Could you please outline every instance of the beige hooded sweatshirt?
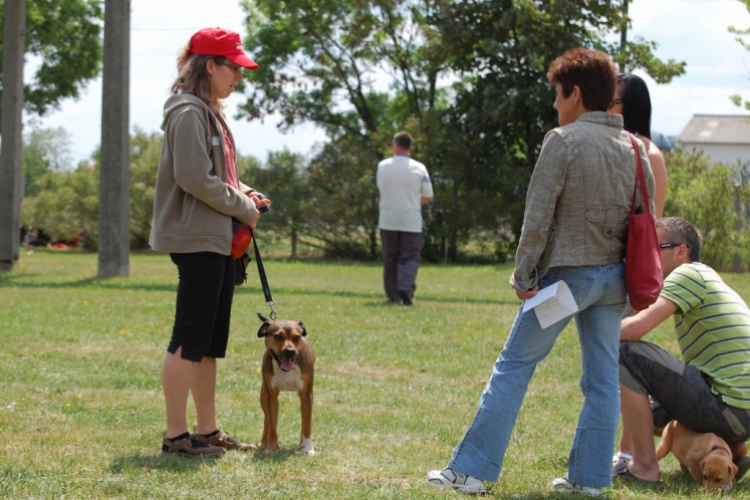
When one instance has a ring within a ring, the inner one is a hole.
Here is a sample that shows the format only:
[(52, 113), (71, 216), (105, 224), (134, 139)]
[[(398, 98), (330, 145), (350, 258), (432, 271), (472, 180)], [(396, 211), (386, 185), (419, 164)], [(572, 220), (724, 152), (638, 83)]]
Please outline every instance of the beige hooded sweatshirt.
[[(150, 242), (152, 249), (159, 252), (188, 253), (208, 251), (226, 255), (230, 255), (232, 236), (232, 217), (244, 222), (251, 220), (256, 210), (253, 200), (246, 195), (254, 190), (240, 182), (240, 191), (227, 184), (227, 170), (224, 151), (225, 147), (221, 125), (218, 119), (201, 99), (189, 94), (175, 94), (165, 102), (162, 129), (165, 133), (157, 174), (154, 202), (154, 213)], [(227, 126), (227, 131), (233, 145), (233, 137)]]

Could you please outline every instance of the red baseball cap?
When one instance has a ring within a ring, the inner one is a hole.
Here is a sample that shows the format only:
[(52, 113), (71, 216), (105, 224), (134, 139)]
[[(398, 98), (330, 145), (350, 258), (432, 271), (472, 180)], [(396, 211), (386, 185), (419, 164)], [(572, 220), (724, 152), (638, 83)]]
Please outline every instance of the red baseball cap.
[(239, 33), (220, 28), (206, 28), (197, 32), (191, 37), (189, 53), (205, 55), (223, 56), (238, 65), (251, 70), (257, 70), (259, 66), (245, 54)]

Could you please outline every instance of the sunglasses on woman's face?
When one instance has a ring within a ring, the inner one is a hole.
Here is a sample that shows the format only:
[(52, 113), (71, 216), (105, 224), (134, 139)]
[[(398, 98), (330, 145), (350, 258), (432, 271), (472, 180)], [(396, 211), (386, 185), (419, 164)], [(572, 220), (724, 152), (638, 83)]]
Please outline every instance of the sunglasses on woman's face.
[(221, 62), (217, 63), (217, 64), (225, 66), (231, 69), (236, 73), (241, 73), (242, 67), (229, 62), (224, 61), (226, 62)]

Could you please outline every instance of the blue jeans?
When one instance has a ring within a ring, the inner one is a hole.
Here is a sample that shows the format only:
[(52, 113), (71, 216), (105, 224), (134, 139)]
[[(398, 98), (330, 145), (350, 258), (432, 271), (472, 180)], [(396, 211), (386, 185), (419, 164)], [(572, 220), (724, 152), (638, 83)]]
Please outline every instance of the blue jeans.
[[(570, 289), (579, 308), (575, 316), (582, 353), (582, 378), (580, 382), (584, 400), (568, 462), (568, 479), (575, 484), (592, 487), (606, 487), (611, 485), (611, 462), (620, 407), (618, 379), (618, 353), (621, 317), (626, 301), (623, 263), (601, 266), (551, 268), (540, 284), (541, 289), (563, 279)], [(524, 314), (520, 308), (507, 340), (494, 366), (492, 375), (480, 399), (478, 411), (472, 424), (456, 448), (448, 466), (456, 471), (484, 480), (497, 481), (511, 434), (536, 365), (548, 355), (556, 339), (569, 322), (569, 317), (542, 330), (533, 309)]]

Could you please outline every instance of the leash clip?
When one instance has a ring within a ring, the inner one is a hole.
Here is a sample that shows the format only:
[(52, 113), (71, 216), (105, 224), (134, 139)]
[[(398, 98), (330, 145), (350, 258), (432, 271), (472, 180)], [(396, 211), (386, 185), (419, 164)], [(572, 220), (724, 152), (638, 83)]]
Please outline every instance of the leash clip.
[(267, 304), (265, 305), (269, 306), (270, 310), (270, 319), (274, 321), (275, 321), (277, 316), (276, 313), (276, 312), (273, 306), (273, 301), (270, 301), (265, 303)]

